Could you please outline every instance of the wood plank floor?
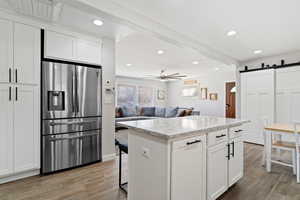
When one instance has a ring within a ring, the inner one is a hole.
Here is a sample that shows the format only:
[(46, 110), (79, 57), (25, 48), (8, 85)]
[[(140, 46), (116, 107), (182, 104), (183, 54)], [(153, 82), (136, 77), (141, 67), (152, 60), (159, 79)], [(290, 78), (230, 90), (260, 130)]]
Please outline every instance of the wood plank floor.
[[(118, 165), (117, 161), (108, 161), (110, 162), (100, 163), (81, 168), (41, 177), (37, 176), (10, 183), (0, 185), (0, 200), (126, 200), (126, 195), (118, 189)], [(268, 173), (260, 166), (261, 160), (261, 155), (262, 147), (257, 145), (245, 144), (245, 174), (243, 178), (225, 194), (218, 199), (221, 200), (300, 200), (300, 184), (297, 184), (291, 169), (283, 166), (273, 165), (272, 173)], [(126, 169), (126, 158), (123, 165)]]

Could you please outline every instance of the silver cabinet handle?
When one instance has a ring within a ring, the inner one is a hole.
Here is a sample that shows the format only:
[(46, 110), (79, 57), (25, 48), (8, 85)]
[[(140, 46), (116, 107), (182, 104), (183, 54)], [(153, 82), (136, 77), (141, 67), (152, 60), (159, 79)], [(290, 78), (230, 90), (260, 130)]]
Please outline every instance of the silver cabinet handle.
[(16, 68), (15, 71), (15, 82), (18, 83), (18, 72)]
[(9, 83), (11, 83), (11, 68), (9, 68)]
[(15, 95), (15, 100), (18, 101), (18, 87), (15, 88), (16, 95), (15, 93), (16, 97)]
[(9, 88), (9, 101), (13, 100), (10, 98), (12, 97), (11, 94), (11, 85)]

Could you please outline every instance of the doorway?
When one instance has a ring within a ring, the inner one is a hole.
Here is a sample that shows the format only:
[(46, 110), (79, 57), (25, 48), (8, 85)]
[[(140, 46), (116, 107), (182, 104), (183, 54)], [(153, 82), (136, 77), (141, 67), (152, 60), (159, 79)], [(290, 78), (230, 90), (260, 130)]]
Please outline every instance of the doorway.
[(226, 85), (226, 117), (229, 118), (235, 118), (236, 116), (236, 83), (234, 82), (227, 82)]

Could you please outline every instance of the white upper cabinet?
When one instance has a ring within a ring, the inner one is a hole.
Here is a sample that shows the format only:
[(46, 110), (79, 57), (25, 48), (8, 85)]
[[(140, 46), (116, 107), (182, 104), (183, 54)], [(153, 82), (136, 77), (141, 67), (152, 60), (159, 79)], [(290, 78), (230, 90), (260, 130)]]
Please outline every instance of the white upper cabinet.
[(45, 56), (48, 58), (60, 59), (69, 60), (74, 60), (76, 59), (75, 52), (75, 44), (76, 40), (72, 36), (64, 34), (51, 31), (46, 31), (45, 34)]
[(12, 70), (13, 64), (13, 23), (9, 21), (0, 19), (0, 67), (0, 82), (9, 82), (9, 70)]
[(14, 125), (14, 159), (15, 173), (39, 168), (39, 119), (39, 108), (38, 97), (39, 99), (38, 87), (26, 86), (15, 86), (14, 89)]
[(26, 84), (39, 84), (39, 80), (40, 54), (40, 29), (23, 24), (15, 23), (14, 26), (14, 81), (19, 83)]
[(98, 43), (85, 40), (77, 40), (77, 50), (76, 55), (77, 53), (77, 59), (80, 61), (89, 63), (100, 64), (101, 62), (101, 43)]
[(49, 58), (69, 61), (73, 61), (83, 63), (101, 65), (101, 48), (102, 46), (100, 41), (96, 41), (88, 40), (65, 34), (47, 30), (45, 33), (45, 57)]
[(0, 134), (0, 177), (3, 176), (13, 173), (13, 103), (11, 94), (12, 90), (12, 87), (8, 85), (0, 85), (0, 111), (1, 109), (0, 116), (0, 125), (1, 129)]

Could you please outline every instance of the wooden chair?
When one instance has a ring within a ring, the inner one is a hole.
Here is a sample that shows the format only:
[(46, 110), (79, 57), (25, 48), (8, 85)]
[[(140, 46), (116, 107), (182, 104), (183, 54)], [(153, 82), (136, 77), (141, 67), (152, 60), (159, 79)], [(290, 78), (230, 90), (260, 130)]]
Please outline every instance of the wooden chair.
[(300, 183), (300, 138), (299, 127), (297, 130), (297, 125), (298, 127), (300, 126), (300, 122), (294, 122), (294, 127), (295, 139), (296, 143), (295, 141), (296, 147), (296, 165), (297, 169), (296, 171), (297, 179), (297, 183)]
[[(272, 148), (270, 158), (271, 156), (271, 163), (275, 163), (281, 165), (287, 166), (292, 168), (293, 169), (293, 173), (296, 174), (297, 165), (296, 160), (296, 144), (292, 142), (288, 142), (282, 141), (282, 139), (279, 135), (275, 135), (273, 136), (273, 134), (271, 135), (272, 139), (272, 143), (271, 141)], [(282, 151), (287, 151), (291, 152), (292, 156), (292, 164), (287, 163), (280, 160), (281, 152)], [(263, 166), (266, 162), (266, 158), (267, 156), (266, 153), (268, 153), (264, 150), (263, 154), (263, 158), (262, 162)], [(274, 148), (277, 152), (277, 159), (272, 159), (272, 151)], [(266, 127), (269, 125), (269, 121), (265, 118), (263, 120), (264, 127)], [(265, 145), (267, 141), (266, 140), (267, 136), (265, 135), (267, 134), (265, 130), (264, 131), (264, 143)]]

